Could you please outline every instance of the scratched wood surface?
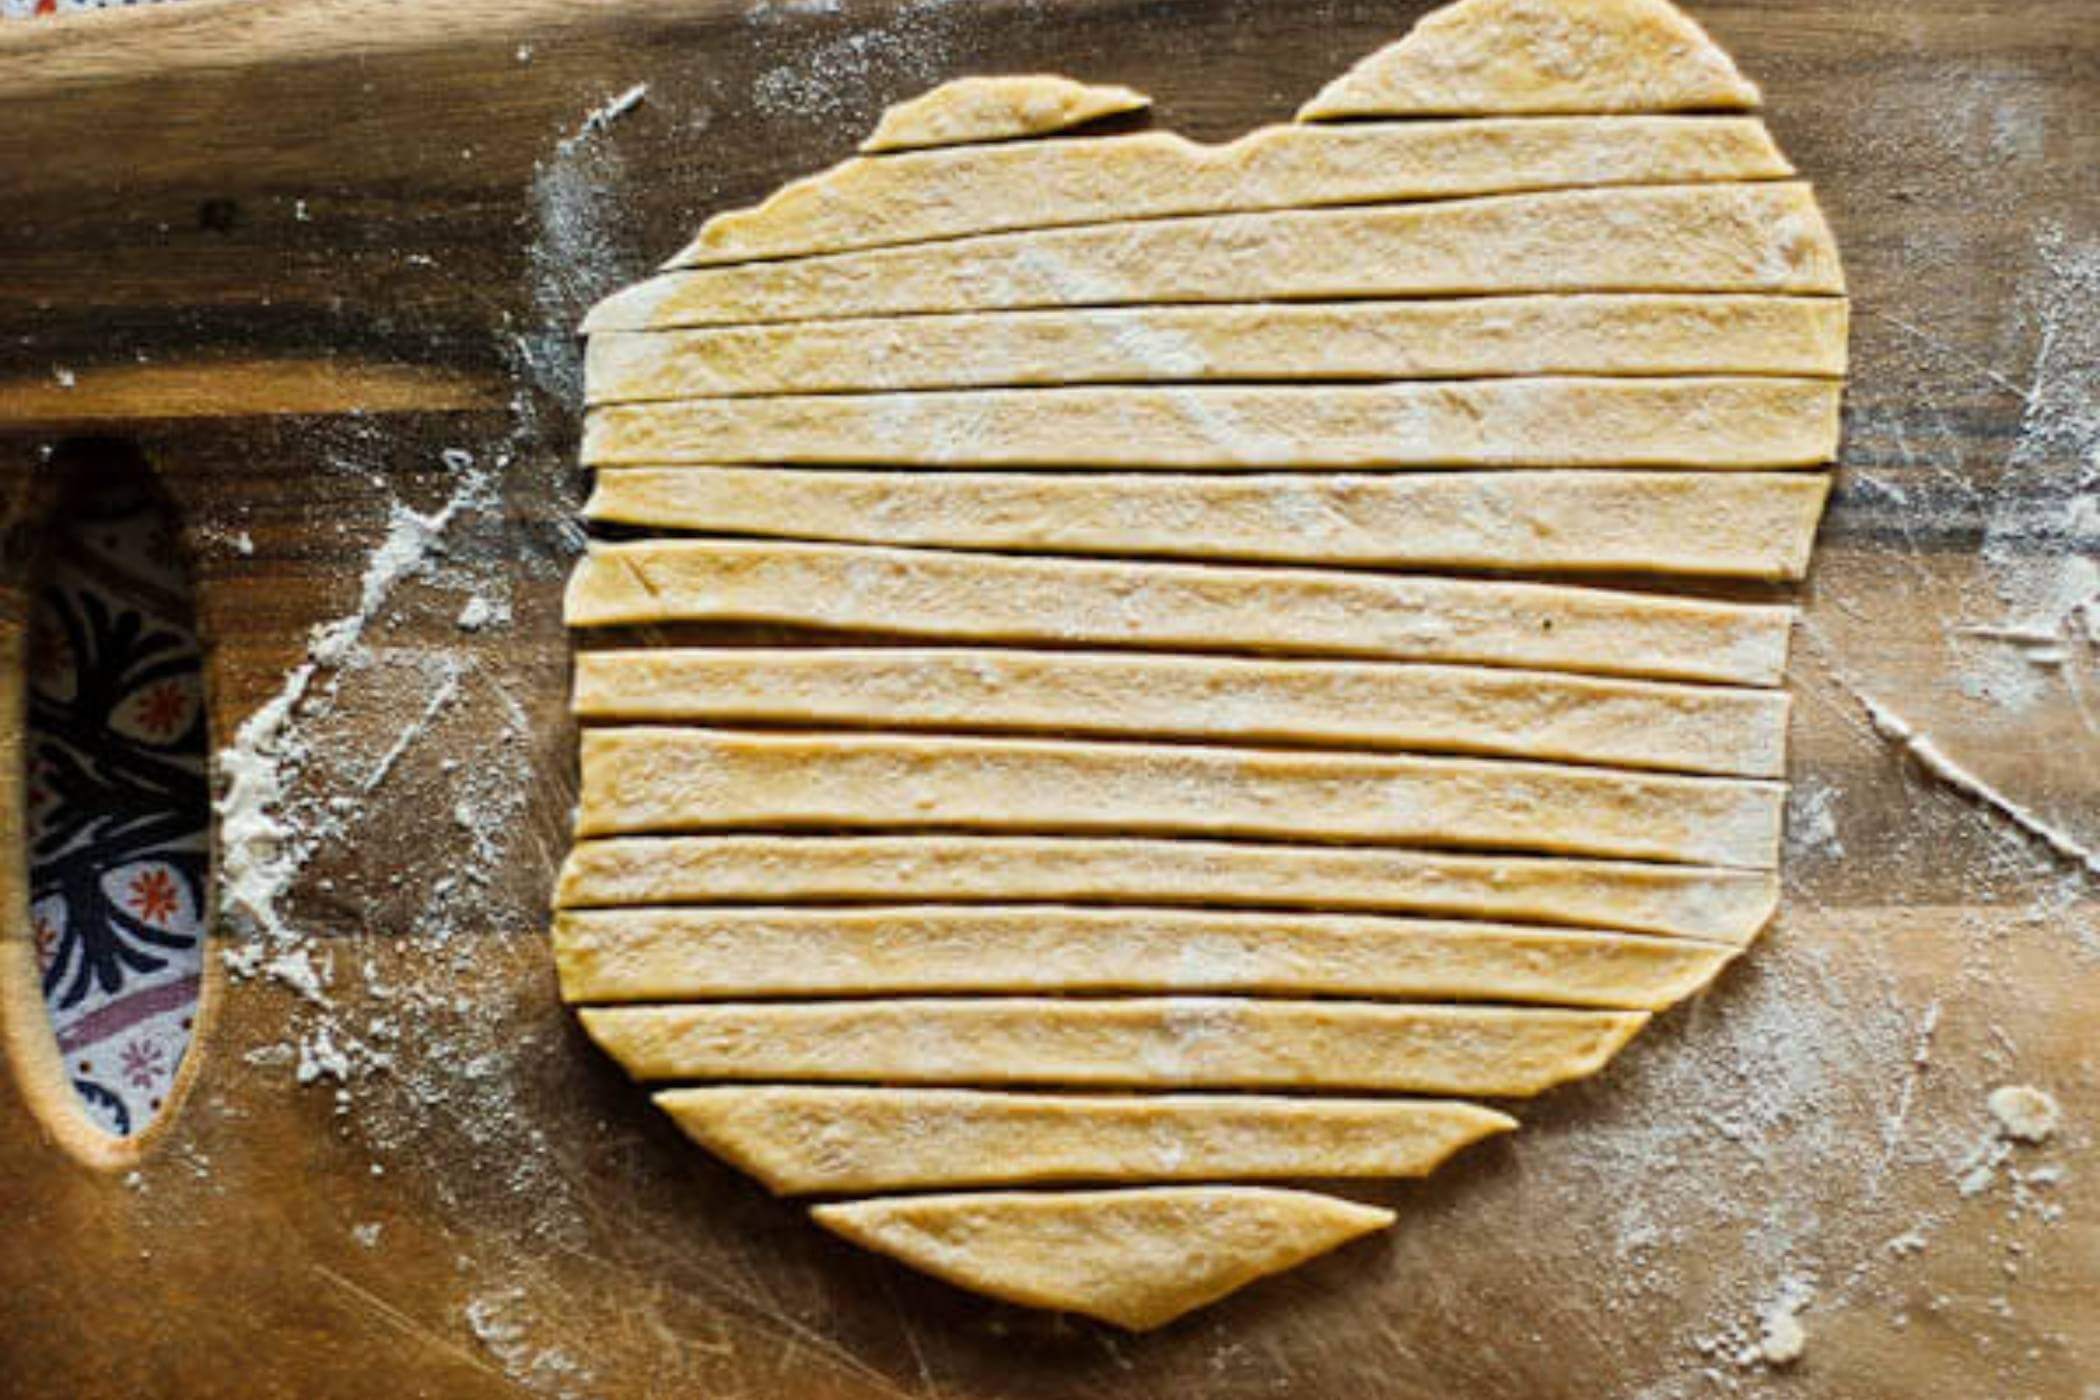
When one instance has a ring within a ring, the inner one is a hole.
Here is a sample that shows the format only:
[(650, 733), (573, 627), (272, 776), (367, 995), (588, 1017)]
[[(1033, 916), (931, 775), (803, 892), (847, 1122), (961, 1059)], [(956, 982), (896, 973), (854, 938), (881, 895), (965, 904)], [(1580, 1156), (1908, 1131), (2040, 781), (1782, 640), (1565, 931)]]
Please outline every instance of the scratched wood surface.
[[(1605, 1075), (1525, 1109), (1528, 1127), (1416, 1184), (1348, 1189), (1401, 1210), (1398, 1228), (1143, 1339), (996, 1306), (914, 1276), (823, 1235), (744, 1177), (687, 1147), (556, 1008), (542, 914), (574, 794), (558, 592), (574, 547), (577, 312), (682, 244), (700, 219), (846, 154), (882, 104), (969, 71), (1051, 69), (1149, 90), (1163, 124), (1213, 139), (1274, 119), (1427, 7), (1393, 3), (798, 4), (203, 0), (0, 32), (0, 440), (10, 561), (0, 641), (15, 647), (45, 449), (97, 433), (138, 443), (187, 514), (220, 745), (306, 655), (309, 629), (356, 612), (369, 558), (401, 517), (457, 495), (463, 449), (493, 484), (446, 520), (443, 560), (389, 592), (311, 729), (319, 749), (293, 783), (303, 804), (345, 802), (287, 897), (288, 924), (334, 971), (322, 1008), (270, 980), (215, 977), (188, 1101), (134, 1163), (94, 1170), (67, 1153), (0, 1065), (0, 1392), (28, 1395), (1190, 1396), (2085, 1396), (2100, 1380), (2100, 909), (2092, 877), (1871, 730), (1868, 695), (2068, 840), (2100, 844), (2100, 745), (2082, 696), (2100, 685), (2090, 636), (2014, 645), (1963, 629), (2055, 622), (2094, 579), (2092, 308), (2100, 297), (2100, 31), (2087, 0), (1719, 0), (1692, 8), (1764, 89), (1775, 134), (1820, 191), (1848, 264), (1857, 321), (1844, 459), (1795, 658), (1795, 832), (1780, 923), (1716, 991), (1658, 1025)], [(2065, 1105), (2058, 1137), (1972, 1172), (1993, 1085), (2039, 1083)], [(1788, 1278), (1811, 1289), (1804, 1360), (1777, 1372), (1736, 1359)], [(391, 1048), (392, 1066), (300, 1087), (284, 1055), (323, 1027)], [(458, 696), (367, 792), (367, 780), (429, 696), (432, 674), (456, 676)], [(470, 634), (455, 624), (467, 589), (506, 591), (510, 622)], [(642, 81), (647, 99), (606, 129), (575, 138), (585, 112)], [(0, 975), (27, 958), (18, 891)]]

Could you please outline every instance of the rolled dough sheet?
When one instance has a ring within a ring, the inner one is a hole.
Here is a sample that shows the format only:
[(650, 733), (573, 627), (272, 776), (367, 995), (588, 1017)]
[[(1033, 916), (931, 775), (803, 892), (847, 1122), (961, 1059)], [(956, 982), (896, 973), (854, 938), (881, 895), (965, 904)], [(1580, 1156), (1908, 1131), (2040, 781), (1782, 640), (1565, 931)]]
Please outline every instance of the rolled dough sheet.
[(1611, 928), (1745, 945), (1765, 926), (1777, 903), (1774, 874), (1736, 869), (1379, 848), (1302, 846), (1213, 841), (1034, 837), (717, 835), (596, 839), (572, 846), (556, 888), (559, 907), (784, 902), (1044, 902), (1292, 908), (1401, 912)]
[(1050, 309), (651, 331), (605, 331), (590, 337), (586, 354), (586, 395), (591, 404), (714, 396), (850, 391), (1218, 380), (1369, 380), (1540, 375), (1755, 374), (1834, 377), (1846, 369), (1847, 304), (1843, 298), (1739, 295), (1576, 294), (1391, 301)]
[(771, 467), (627, 467), (601, 470), (586, 514), (611, 523), (817, 540), (1073, 554), (1558, 572), (1590, 570), (1786, 579), (1804, 575), (1830, 482), (1826, 474), (1747, 472), (1506, 471), (1359, 475), (879, 472)]
[(1181, 1181), (1423, 1176), (1467, 1145), (1518, 1126), (1505, 1114), (1461, 1101), (1214, 1095), (1090, 1095), (804, 1086), (735, 1086), (663, 1090), (655, 1100), (697, 1142), (782, 1195), (1089, 1181)]
[(1597, 1071), (1645, 1025), (1648, 1014), (1636, 1012), (1194, 997), (1094, 999), (1008, 997), (695, 1004), (582, 1008), (577, 1014), (593, 1038), (637, 1080), (777, 1080), (973, 1085), (1038, 1084), (1141, 1088), (1189, 1086), (1372, 1090), (1523, 1098)]
[(1426, 203), (1189, 217), (977, 237), (792, 260), (670, 271), (614, 294), (589, 312), (586, 331), (1068, 305), (1294, 300), (1572, 291), (1842, 293), (1843, 281), (1833, 241), (1808, 186), (1797, 181), (1553, 191)]
[(1516, 666), (1634, 677), (1771, 685), (1782, 675), (1795, 612), (1791, 607), (1527, 583), (1279, 569), (1027, 558), (841, 546), (709, 541), (651, 541), (594, 545), (573, 573), (565, 598), (565, 619), (574, 627), (742, 621), (957, 639), (1143, 646), (1160, 649), (1254, 651)]
[(1102, 386), (699, 399), (599, 406), (587, 414), (581, 453), (586, 466), (759, 462), (902, 466), (1330, 467), (1521, 466), (1779, 468), (1820, 465), (1836, 455), (1841, 387), (1835, 380), (1767, 377), (1543, 378), (1307, 386)]
[(1491, 113), (1651, 112), (1753, 109), (1760, 104), (1759, 92), (1695, 21), (1664, 0), (1461, 0), (1430, 12), (1402, 39), (1374, 53), (1330, 84), (1299, 111), (1299, 120)]
[(586, 730), (583, 735), (578, 836), (778, 827), (964, 829), (1111, 834), (1186, 834), (1490, 848), (1769, 868), (1776, 864), (1785, 785), (1761, 780), (1680, 776), (1511, 761), (1142, 744), (859, 734), (779, 734), (643, 727)]
[(1502, 669), (1106, 653), (963, 649), (756, 648), (589, 651), (576, 656), (573, 712), (586, 720), (667, 721), (1177, 737), (1503, 755), (1619, 766), (1750, 776), (1782, 776), (1789, 698), (1783, 691), (1629, 681)]
[(1219, 993), (1504, 1002), (1659, 1011), (1706, 985), (1736, 953), (1731, 948), (1684, 939), (1480, 923), (1282, 913), (1025, 906), (902, 907), (828, 910), (792, 908), (573, 910), (556, 914), (554, 950), (563, 994), (571, 1002), (647, 1002), (697, 999), (969, 993)]
[(1753, 118), (1633, 117), (1264, 127), (1224, 145), (1204, 145), (1167, 132), (932, 151), (847, 162), (785, 186), (755, 207), (717, 214), (667, 266), (717, 264), (919, 242), (996, 232), (1203, 214), (1410, 201), (1571, 187), (1771, 180), (1794, 174), (1761, 122)]
[(1393, 1222), (1390, 1211), (1305, 1192), (1249, 1187), (1171, 1187), (1101, 1192), (993, 1193), (887, 1198), (816, 1206), (811, 1213), (817, 1222), (855, 1243), (959, 1286), (1020, 1304), (1082, 1313), (1133, 1331), (1145, 1331)]
[(893, 155), (886, 160), (851, 160), (780, 188), (755, 207), (715, 215), (666, 268), (891, 246), (973, 235), (1200, 214), (1224, 214), (1615, 185), (1695, 185), (1712, 181), (1776, 181), (1794, 172), (1757, 118), (1547, 118), (1514, 122), (1378, 122), (1353, 126), (1263, 126), (1226, 145), (1202, 145), (1169, 131)]
[(1088, 85), (1055, 74), (973, 76), (945, 83), (917, 97), (888, 107), (859, 150), (869, 153), (1005, 140), (1056, 132), (1116, 114), (1139, 110), (1151, 105), (1147, 95), (1119, 85)]

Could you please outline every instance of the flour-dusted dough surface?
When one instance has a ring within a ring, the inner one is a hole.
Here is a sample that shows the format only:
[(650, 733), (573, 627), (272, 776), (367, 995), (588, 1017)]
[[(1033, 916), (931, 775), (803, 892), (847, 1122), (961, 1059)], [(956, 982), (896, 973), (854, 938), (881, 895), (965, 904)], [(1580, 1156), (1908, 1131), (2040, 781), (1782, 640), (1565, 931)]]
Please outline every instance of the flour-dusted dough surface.
[(1414, 204), (1206, 216), (973, 237), (913, 246), (668, 272), (618, 292), (594, 307), (583, 325), (587, 332), (930, 312), (1148, 303), (1201, 303), (1502, 293), (1693, 292), (1841, 293), (1843, 281), (1833, 240), (1808, 186), (1797, 181), (1615, 188), (1518, 194)]
[(584, 720), (771, 724), (1202, 738), (1232, 742), (1303, 742), (1346, 747), (1475, 753), (1732, 775), (1781, 776), (1790, 698), (1782, 691), (1644, 682), (1503, 669), (998, 649), (828, 648), (646, 649), (584, 652), (576, 657), (573, 711)]
[(1136, 1088), (1185, 1086), (1379, 1090), (1409, 1093), (1525, 1097), (1598, 1070), (1647, 1023), (1644, 1012), (1202, 997), (1085, 999), (990, 997), (585, 1007), (577, 1013), (593, 1038), (635, 1078), (647, 1081), (709, 1079), (976, 1085), (1038, 1084)]
[(1393, 1222), (1392, 1212), (1311, 1193), (1247, 1187), (1181, 1187), (1082, 1193), (993, 1193), (878, 1199), (813, 1207), (812, 1218), (851, 1241), (957, 1285), (1027, 1306), (1080, 1312), (1132, 1331), (1151, 1330), (1270, 1274), (1283, 1271)]
[(1148, 744), (857, 734), (783, 734), (644, 727), (588, 729), (582, 736), (579, 836), (755, 828), (965, 829), (1110, 834), (1177, 834), (1358, 841), (1535, 851), (1770, 868), (1776, 864), (1785, 785), (1762, 780), (1681, 776), (1514, 761)]
[(1803, 576), (1830, 483), (1826, 474), (1511, 470), (1367, 475), (954, 472), (930, 473), (691, 466), (610, 468), (601, 471), (585, 513), (618, 524), (812, 540), (1072, 554), (1564, 572), (1609, 570), (1780, 579)]
[(1759, 105), (1758, 88), (1742, 77), (1729, 57), (1688, 15), (1661, 0), (1461, 0), (1427, 14), (1405, 38), (1370, 55), (1300, 109), (1299, 120), (1496, 113), (1598, 113), (1750, 109)]
[(1421, 1176), (1470, 1144), (1516, 1127), (1515, 1119), (1474, 1104), (1453, 1100), (1302, 1098), (1244, 1095), (1087, 1095), (801, 1085), (685, 1088), (659, 1092), (654, 1098), (693, 1139), (782, 1195), (1087, 1181), (1186, 1181)]
[(648, 1002), (719, 998), (959, 993), (1216, 993), (1460, 1000), (1659, 1010), (1702, 988), (1735, 956), (1734, 949), (1683, 939), (1481, 923), (1283, 913), (1027, 906), (904, 906), (834, 911), (809, 908), (573, 910), (557, 913), (553, 940), (563, 996), (573, 1002)]
[(599, 406), (588, 413), (581, 452), (586, 465), (756, 462), (925, 466), (1279, 467), (1284, 468), (1474, 466), (1781, 468), (1825, 464), (1836, 455), (1841, 388), (1834, 380), (1767, 377), (1541, 378), (1308, 386), (1100, 386), (699, 399)]
[(1533, 667), (1621, 676), (1770, 685), (1782, 675), (1794, 616), (1792, 607), (1524, 583), (1276, 569), (1045, 559), (824, 545), (706, 541), (653, 541), (594, 545), (573, 574), (565, 598), (565, 620), (575, 628), (685, 622), (763, 622), (957, 639), (1101, 644), (1181, 650), (1241, 650)]
[(1088, 85), (1055, 74), (1029, 74), (969, 77), (945, 83), (920, 96), (886, 108), (872, 134), (858, 147), (864, 154), (997, 141), (1054, 133), (1113, 115), (1141, 110), (1151, 105), (1149, 96), (1122, 85)]
[(668, 266), (703, 265), (851, 250), (995, 232), (1198, 214), (1393, 202), (1572, 187), (1779, 179), (1795, 173), (1758, 120), (1741, 118), (1631, 117), (1263, 127), (1225, 145), (1204, 145), (1167, 132), (929, 151), (847, 162), (785, 186), (755, 207), (717, 214)]
[(1847, 303), (1832, 297), (1636, 294), (1523, 295), (1398, 301), (1273, 303), (1024, 310), (595, 334), (587, 342), (586, 383), (590, 403), (786, 393), (1218, 380), (1414, 379), (1536, 375), (1766, 374), (1808, 377), (1842, 375), (1846, 365)]
[(1621, 929), (1745, 945), (1766, 925), (1777, 902), (1777, 879), (1770, 871), (1380, 848), (1178, 840), (941, 835), (921, 836), (708, 835), (609, 838), (576, 843), (563, 864), (555, 898), (559, 907), (808, 902), (1029, 902), (1287, 908), (1409, 913)]

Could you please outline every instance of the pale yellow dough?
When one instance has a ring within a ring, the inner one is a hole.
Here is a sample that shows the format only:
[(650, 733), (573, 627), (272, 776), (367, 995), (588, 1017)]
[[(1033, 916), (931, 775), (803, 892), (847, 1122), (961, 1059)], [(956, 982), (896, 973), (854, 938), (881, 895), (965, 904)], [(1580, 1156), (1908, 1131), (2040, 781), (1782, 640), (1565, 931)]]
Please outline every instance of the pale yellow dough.
[(1653, 774), (1512, 761), (1171, 745), (860, 734), (779, 734), (645, 727), (586, 730), (582, 736), (579, 836), (754, 828), (915, 828), (1110, 834), (1183, 834), (1472, 847), (1772, 868), (1776, 862), (1785, 786), (1770, 781)]
[(1244, 743), (1303, 742), (1346, 747), (1490, 754), (1729, 775), (1781, 776), (1790, 699), (1783, 691), (1666, 684), (1503, 669), (995, 649), (824, 648), (592, 650), (576, 656), (573, 712), (588, 720), (677, 721), (1200, 738)]
[(681, 1004), (582, 1008), (577, 1014), (593, 1038), (637, 1080), (877, 1081), (904, 1084), (1059, 1084), (1128, 1088), (1181, 1086), (1360, 1089), (1522, 1098), (1597, 1071), (1648, 1022), (1644, 1012), (1197, 997), (1110, 999), (1002, 997)]
[(1312, 1193), (1253, 1187), (1181, 1187), (1098, 1192), (990, 1193), (877, 1199), (813, 1207), (814, 1220), (850, 1240), (948, 1282), (1021, 1305), (1078, 1312), (1132, 1331), (1150, 1331), (1270, 1274), (1279, 1273), (1393, 1222), (1392, 1212)]
[(1606, 113), (1749, 109), (1759, 105), (1758, 88), (1742, 77), (1730, 57), (1688, 16), (1664, 0), (1461, 0), (1428, 13), (1405, 38), (1370, 55), (1300, 108), (1299, 120), (1496, 113)]
[(563, 907), (790, 902), (1043, 902), (1291, 908), (1399, 912), (1612, 928), (1745, 945), (1769, 922), (1779, 892), (1774, 874), (1737, 869), (1377, 848), (1170, 840), (941, 835), (929, 836), (713, 835), (592, 839), (574, 844), (561, 870), (556, 903)]
[(1770, 685), (1782, 676), (1794, 614), (1792, 607), (1724, 603), (1695, 598), (1511, 582), (1343, 572), (1028, 558), (841, 546), (711, 541), (654, 541), (594, 546), (574, 571), (565, 598), (565, 620), (574, 627), (720, 621), (764, 622), (958, 639), (1104, 644), (1186, 650), (1218, 649), (1519, 666), (1625, 676)]
[(1084, 1181), (1163, 1181), (1422, 1176), (1474, 1141), (1516, 1128), (1516, 1120), (1475, 1104), (1447, 1100), (1304, 1098), (1242, 1095), (1089, 1095), (807, 1086), (735, 1086), (666, 1090), (654, 1097), (691, 1138), (781, 1195)]
[(1071, 554), (1564, 572), (1601, 570), (1782, 579), (1804, 575), (1830, 481), (1824, 474), (1524, 470), (1356, 475), (1303, 474), (930, 473), (689, 466), (603, 469), (585, 511), (594, 519), (624, 524), (799, 539)]
[(1847, 303), (1842, 298), (1728, 295), (1575, 294), (1389, 301), (1050, 309), (674, 330), (600, 332), (587, 342), (586, 389), (589, 403), (785, 393), (1217, 380), (1356, 380), (1556, 375), (1770, 374), (1807, 377), (1842, 375), (1846, 364)]
[(1060, 75), (1037, 74), (969, 77), (945, 83), (917, 97), (886, 108), (873, 132), (858, 148), (865, 153), (961, 145), (1049, 134), (1113, 115), (1141, 110), (1151, 105), (1149, 96), (1124, 86), (1083, 84)]
[(1384, 123), (1333, 127), (1269, 126), (1217, 147), (1165, 132), (927, 151), (847, 162), (782, 187), (756, 207), (720, 213), (666, 266), (705, 265), (903, 244), (977, 234), (1186, 215), (1393, 202), (1572, 187), (1769, 180), (1794, 174), (1760, 121), (1740, 118), (1635, 117)]
[(1319, 386), (1106, 386), (700, 399), (600, 406), (588, 412), (581, 451), (585, 465), (764, 462), (849, 465), (1367, 468), (1449, 466), (1784, 468), (1825, 464), (1836, 454), (1841, 386), (1833, 380), (1765, 377), (1541, 378)]
[(994, 235), (799, 259), (667, 272), (618, 292), (593, 308), (583, 326), (587, 332), (930, 312), (1169, 302), (1201, 303), (1537, 292), (1693, 292), (1840, 293), (1844, 286), (1833, 240), (1808, 186), (1796, 181), (1555, 191), (1414, 204), (1219, 215)]
[(1704, 987), (1734, 955), (1733, 949), (1691, 940), (1494, 924), (1377, 917), (1127, 908), (1114, 910), (1050, 906), (906, 906), (838, 911), (808, 908), (573, 910), (557, 913), (553, 940), (563, 996), (571, 1002), (646, 1002), (722, 998), (959, 993), (1226, 993), (1460, 1000), (1659, 1010)]

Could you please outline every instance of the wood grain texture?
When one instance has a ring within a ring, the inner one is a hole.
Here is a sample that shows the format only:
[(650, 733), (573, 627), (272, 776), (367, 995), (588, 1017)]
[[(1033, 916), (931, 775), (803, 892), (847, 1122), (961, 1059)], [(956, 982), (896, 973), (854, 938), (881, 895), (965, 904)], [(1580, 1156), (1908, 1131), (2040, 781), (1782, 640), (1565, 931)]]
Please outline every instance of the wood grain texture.
[[(1063, 71), (1154, 93), (1162, 123), (1210, 139), (1278, 119), (1427, 6), (1356, 0), (849, 5), (832, 14), (689, 0), (411, 4), (386, 0), (197, 0), (0, 32), (0, 483), (16, 527), (44, 446), (81, 426), (137, 437), (189, 514), (218, 741), (277, 692), (313, 626), (351, 610), (395, 500), (428, 512), (453, 488), (440, 449), (511, 454), (497, 501), (461, 521), (462, 545), (507, 557), (511, 626), (462, 634), (459, 592), (409, 584), (368, 639), (380, 660), (339, 702), (346, 764), (310, 795), (351, 794), (401, 732), (378, 682), (446, 657), (471, 663), (462, 703), (309, 865), (290, 902), (338, 971), (335, 1017), (356, 1027), (403, 1011), (375, 986), (428, 996), (394, 1072), (352, 1085), (352, 1112), (256, 1051), (294, 1042), (315, 1012), (274, 982), (228, 982), (190, 1101), (127, 1185), (63, 1154), (0, 1072), (0, 1377), (44, 1395), (514, 1396), (523, 1385), (597, 1393), (839, 1397), (1568, 1397), (1696, 1394), (1710, 1365), (1750, 1392), (1765, 1379), (1698, 1350), (1697, 1337), (1741, 1335), (1787, 1273), (1816, 1274), (1807, 1359), (1783, 1384), (1800, 1396), (2078, 1396), (2092, 1380), (2100, 1092), (2092, 1059), (2094, 887), (1873, 737), (1847, 685), (1884, 699), (1987, 780), (2087, 841), (2100, 840), (2100, 747), (2060, 684), (2023, 708), (1956, 685), (1980, 644), (1954, 629), (2008, 620), (1980, 545), (2009, 509), (2045, 514), (2084, 468), (2074, 439), (2021, 432), (2035, 385), (2070, 383), (2050, 299), (2100, 235), (2087, 184), (2100, 158), (2100, 45), (2086, 0), (1713, 0), (1692, 10), (1765, 93), (1771, 126), (1837, 231), (1857, 313), (1846, 437), (1795, 663), (1794, 779), (1827, 794), (1839, 841), (1792, 852), (1780, 925), (1698, 1005), (1658, 1019), (1605, 1080), (1534, 1104), (1522, 1143), (1489, 1143), (1428, 1182), (1349, 1189), (1404, 1213), (1400, 1228), (1138, 1343), (997, 1307), (865, 1256), (698, 1152), (572, 1028), (556, 1001), (543, 923), (575, 782), (558, 597), (578, 498), (575, 318), (685, 244), (703, 218), (847, 155), (883, 104), (969, 71)], [(2021, 1079), (2053, 1089), (2071, 1126), (2014, 1164), (2062, 1166), (2061, 1222), (2008, 1218), (2008, 1185), (1962, 1198), (1953, 1169), (1986, 1132), (1985, 1091)], [(460, 777), (438, 765), (505, 749), (531, 768), (498, 861), (449, 820)], [(479, 868), (473, 917), (440, 946), (425, 910), (437, 882)], [(646, 80), (644, 104), (567, 155), (557, 147), (606, 98)], [(2014, 532), (2009, 555), (2045, 561), (2061, 540)], [(1885, 1248), (1912, 1227), (1930, 1234), (1921, 1255)]]

